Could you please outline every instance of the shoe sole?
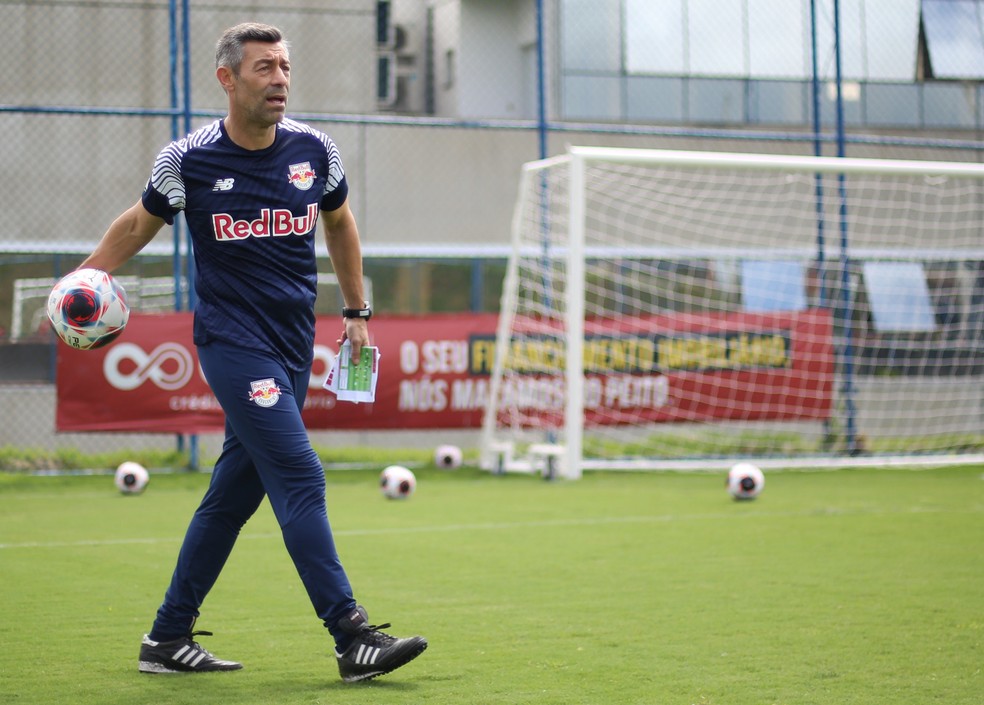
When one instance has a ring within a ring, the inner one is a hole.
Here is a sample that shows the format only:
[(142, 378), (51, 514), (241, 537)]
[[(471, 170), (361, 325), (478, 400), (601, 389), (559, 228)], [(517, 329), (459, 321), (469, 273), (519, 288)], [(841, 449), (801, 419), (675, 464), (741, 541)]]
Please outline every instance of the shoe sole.
[(198, 669), (178, 669), (169, 667), (165, 664), (157, 662), (140, 661), (138, 665), (139, 672), (150, 674), (176, 674), (199, 673), (211, 673), (227, 671), (239, 670), (243, 667), (240, 665), (234, 668)]
[(417, 657), (427, 649), (428, 641), (422, 641), (419, 645), (412, 650), (407, 652), (403, 659), (390, 665), (386, 668), (373, 672), (347, 676), (343, 676), (342, 680), (347, 683), (361, 682), (371, 680), (375, 678), (389, 673), (405, 665)]
[(172, 674), (183, 673), (175, 669), (169, 668), (164, 664), (153, 662), (140, 661), (138, 667), (139, 672), (151, 674)]

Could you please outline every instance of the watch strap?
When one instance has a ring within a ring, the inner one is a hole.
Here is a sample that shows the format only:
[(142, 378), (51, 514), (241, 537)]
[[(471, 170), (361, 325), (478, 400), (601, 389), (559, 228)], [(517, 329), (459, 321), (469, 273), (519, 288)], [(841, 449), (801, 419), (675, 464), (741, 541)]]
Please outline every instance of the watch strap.
[(356, 319), (362, 319), (368, 321), (372, 316), (372, 310), (368, 301), (365, 301), (362, 308), (354, 308), (342, 307), (342, 314), (343, 318)]

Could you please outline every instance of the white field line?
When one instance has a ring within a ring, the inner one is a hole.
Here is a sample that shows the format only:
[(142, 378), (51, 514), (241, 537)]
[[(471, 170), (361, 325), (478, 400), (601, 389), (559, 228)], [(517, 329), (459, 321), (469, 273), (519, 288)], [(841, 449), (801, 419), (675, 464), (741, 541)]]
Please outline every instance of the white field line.
[[(745, 514), (727, 513), (678, 514), (560, 519), (518, 522), (496, 522), (410, 527), (395, 527), (371, 529), (352, 529), (334, 530), (333, 535), (337, 537), (351, 537), (437, 533), (455, 533), (471, 531), (502, 531), (522, 529), (573, 527), (630, 524), (764, 518), (836, 516), (880, 516), (930, 514), (978, 514), (984, 512), (984, 505), (962, 510), (941, 509), (929, 507), (916, 507), (880, 510), (867, 510), (863, 509), (845, 510), (834, 508), (794, 512), (768, 512), (756, 511)], [(134, 537), (113, 539), (66, 541), (39, 541), (0, 543), (0, 550), (91, 547), (137, 545), (149, 545), (182, 542), (180, 537)], [(281, 539), (281, 533), (240, 534), (239, 540), (260, 540)]]

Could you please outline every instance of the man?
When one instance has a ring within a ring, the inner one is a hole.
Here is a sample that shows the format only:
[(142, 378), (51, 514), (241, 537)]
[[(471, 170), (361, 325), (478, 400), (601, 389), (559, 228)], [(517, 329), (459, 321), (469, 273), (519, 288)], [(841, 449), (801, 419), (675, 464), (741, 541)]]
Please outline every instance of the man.
[(194, 641), (193, 625), (245, 522), (268, 495), (289, 552), (317, 614), (333, 636), (340, 675), (347, 682), (370, 679), (406, 664), (427, 648), (423, 637), (393, 638), (369, 623), (364, 609), (358, 606), (335, 548), (327, 516), (323, 467), (311, 446), (301, 417), (313, 356), (316, 285), (315, 239), (319, 215), (345, 304), (343, 341), (350, 341), (355, 360), (368, 340), (369, 303), (364, 300), (359, 232), (347, 200), (348, 185), (336, 146), (326, 135), (285, 117), (290, 81), (289, 47), (278, 28), (248, 22), (226, 30), (216, 46), (216, 75), (228, 98), (228, 115), (163, 148), (140, 200), (116, 219), (82, 266), (112, 271), (139, 252), (182, 209), (193, 239), (198, 300), (194, 320), (194, 339), (203, 371), (226, 416), (226, 437), (208, 489), (187, 530), (171, 582), (150, 633), (142, 639), (138, 670), (148, 673), (237, 670), (241, 664), (216, 658)]

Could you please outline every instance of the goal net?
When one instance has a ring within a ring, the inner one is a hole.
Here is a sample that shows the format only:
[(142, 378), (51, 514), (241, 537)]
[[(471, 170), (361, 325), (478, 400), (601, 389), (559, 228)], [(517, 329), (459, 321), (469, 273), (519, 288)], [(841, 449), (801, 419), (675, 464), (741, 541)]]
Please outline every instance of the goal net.
[(555, 472), (577, 478), (583, 469), (638, 469), (718, 467), (733, 459), (754, 458), (764, 466), (973, 461), (984, 459), (984, 169), (975, 164), (574, 147), (564, 155), (523, 166), (482, 433), (482, 465), (489, 470)]

